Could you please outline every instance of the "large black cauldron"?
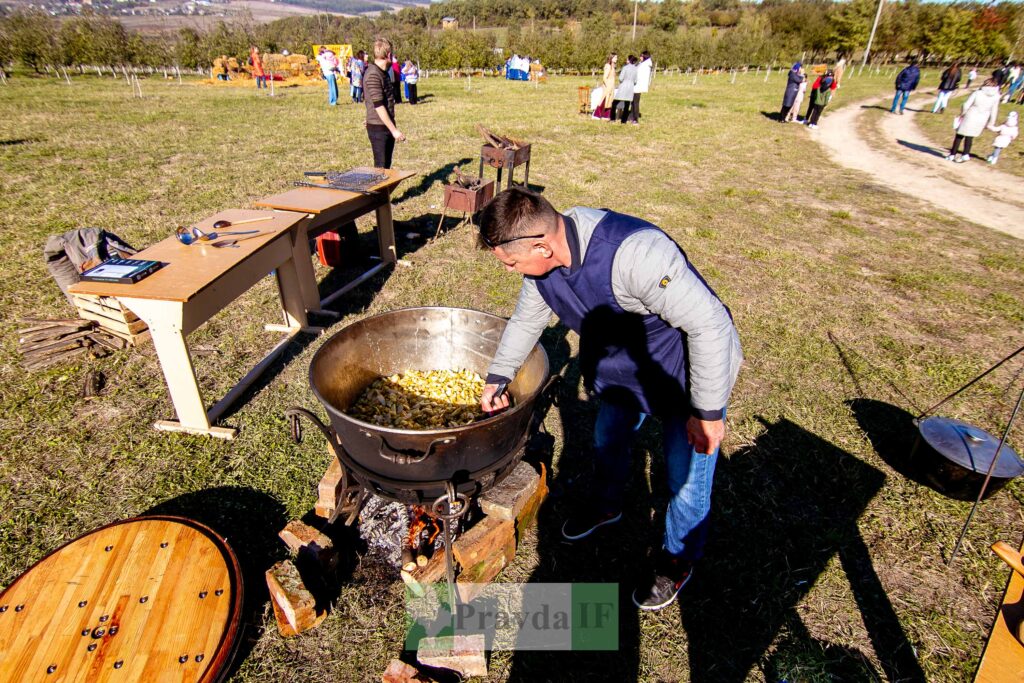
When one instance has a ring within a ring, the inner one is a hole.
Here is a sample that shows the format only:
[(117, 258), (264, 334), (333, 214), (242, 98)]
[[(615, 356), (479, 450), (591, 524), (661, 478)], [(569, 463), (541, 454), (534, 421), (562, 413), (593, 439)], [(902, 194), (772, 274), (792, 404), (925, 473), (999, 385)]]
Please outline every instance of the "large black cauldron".
[(329, 339), (315, 354), (310, 366), (310, 384), (329, 415), (330, 431), (342, 464), (360, 484), (376, 493), (405, 502), (424, 502), (443, 496), (450, 481), (458, 492), (473, 495), (491, 486), (515, 465), (522, 454), (535, 403), (547, 383), (550, 368), (545, 351), (537, 344), (508, 389), (514, 405), (503, 413), (462, 427), (431, 430), (391, 429), (359, 420), (345, 413), (370, 383), (380, 377), (412, 370), (453, 369), (466, 368), (484, 376), (506, 326), (506, 320), (490, 314), (459, 308), (426, 307), (402, 309), (373, 316), (348, 325)]

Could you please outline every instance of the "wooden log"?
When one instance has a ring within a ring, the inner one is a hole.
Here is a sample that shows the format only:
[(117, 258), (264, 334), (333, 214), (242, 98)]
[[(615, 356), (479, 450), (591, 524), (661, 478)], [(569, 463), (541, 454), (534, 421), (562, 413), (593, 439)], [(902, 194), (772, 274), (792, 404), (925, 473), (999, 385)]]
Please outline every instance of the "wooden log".
[(339, 499), (343, 491), (343, 474), (340, 462), (332, 453), (332, 460), (324, 476), (318, 484), (318, 499), (314, 507), (314, 511), (317, 516), (325, 518), (330, 518), (341, 501)]
[(83, 346), (64, 353), (43, 357), (41, 359), (23, 363), (26, 370), (38, 370), (45, 369), (57, 364), (68, 361), (80, 355), (88, 353), (90, 349)]
[(126, 341), (116, 336), (107, 334), (103, 332), (98, 332), (94, 331), (89, 337), (96, 343), (112, 350), (123, 350), (127, 345)]
[(64, 323), (49, 325), (36, 326), (23, 329), (19, 331), (19, 342), (26, 343), (42, 339), (52, 338), (86, 329), (92, 329), (96, 324), (92, 321), (86, 321), (82, 320), (75, 324), (68, 324)]
[(82, 339), (74, 339), (72, 340), (62, 340), (34, 348), (24, 349), (20, 349), (22, 356), (28, 361), (38, 360), (42, 358), (54, 355), (58, 355), (85, 345)]
[(464, 570), (496, 555), (503, 554), (510, 540), (514, 542), (515, 538), (515, 521), (506, 519), (501, 519), (488, 516), (482, 519), (467, 531), (461, 534), (453, 543), (453, 553), (456, 560)]
[(487, 491), (479, 497), (480, 509), (489, 517), (507, 520), (515, 520), (525, 506), (536, 489), (540, 478), (533, 466), (525, 462), (520, 462), (509, 475), (496, 486)]
[(79, 318), (71, 319), (46, 319), (30, 317), (17, 318), (18, 323), (31, 325), (54, 324), (74, 324), (82, 322)]
[(280, 617), (278, 620), (279, 630), (283, 636), (302, 633), (320, 624), (326, 616), (326, 612), (317, 615), (315, 599), (304, 584), (298, 570), (290, 560), (284, 560), (276, 564), (265, 573), (270, 598), (276, 604), (275, 615), (283, 615), (285, 623), (291, 629), (282, 628)]
[(521, 541), (522, 537), (526, 530), (535, 525), (537, 515), (541, 506), (546, 498), (548, 491), (546, 480), (546, 467), (542, 462), (540, 465), (541, 469), (536, 488), (531, 495), (516, 517), (516, 531), (517, 543)]
[(330, 571), (337, 567), (338, 555), (331, 539), (316, 529), (297, 520), (292, 520), (279, 532), (279, 536), (294, 554), (298, 555), (303, 553), (316, 560), (323, 569)]
[(464, 602), (472, 601), (507, 567), (514, 561), (516, 550), (516, 543), (514, 538), (508, 542), (505, 548), (486, 559), (462, 571), (456, 579), (456, 586), (460, 599)]
[[(23, 355), (45, 353), (50, 349), (62, 348), (62, 346), (89, 336), (91, 332), (90, 330), (85, 330), (72, 333), (66, 334), (56, 339), (49, 339), (31, 343), (27, 343), (19, 345), (18, 349)], [(76, 346), (81, 344), (83, 342), (79, 342)]]
[(487, 677), (487, 670), (484, 634), (473, 634), (424, 638), (420, 640), (416, 660), (425, 665), (454, 670), (466, 677), (478, 676)]

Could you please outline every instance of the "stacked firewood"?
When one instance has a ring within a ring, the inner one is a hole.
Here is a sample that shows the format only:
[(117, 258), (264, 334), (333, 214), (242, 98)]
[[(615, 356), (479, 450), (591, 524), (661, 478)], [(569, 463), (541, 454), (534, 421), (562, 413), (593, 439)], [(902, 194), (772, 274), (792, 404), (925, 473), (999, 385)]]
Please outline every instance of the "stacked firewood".
[(499, 135), (489, 130), (480, 124), (476, 124), (476, 128), (486, 143), (498, 149), (511, 150), (516, 150), (526, 146), (527, 143), (505, 136)]
[(24, 368), (28, 370), (41, 370), (86, 354), (94, 359), (108, 355), (111, 350), (119, 350), (125, 348), (125, 341), (98, 328), (97, 323), (93, 320), (21, 318), (18, 322), (25, 326), (18, 330), (18, 351), (22, 355)]

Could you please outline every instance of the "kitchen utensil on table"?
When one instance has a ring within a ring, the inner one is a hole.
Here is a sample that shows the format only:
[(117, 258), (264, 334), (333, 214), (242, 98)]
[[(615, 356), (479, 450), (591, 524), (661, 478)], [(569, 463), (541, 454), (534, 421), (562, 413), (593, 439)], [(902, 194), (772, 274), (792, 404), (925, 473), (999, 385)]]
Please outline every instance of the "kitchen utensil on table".
[(181, 244), (190, 245), (199, 242), (207, 242), (215, 240), (219, 237), (225, 235), (235, 235), (254, 234), (260, 232), (256, 230), (223, 232), (206, 232), (195, 226), (188, 228), (178, 227), (175, 232), (175, 236)]

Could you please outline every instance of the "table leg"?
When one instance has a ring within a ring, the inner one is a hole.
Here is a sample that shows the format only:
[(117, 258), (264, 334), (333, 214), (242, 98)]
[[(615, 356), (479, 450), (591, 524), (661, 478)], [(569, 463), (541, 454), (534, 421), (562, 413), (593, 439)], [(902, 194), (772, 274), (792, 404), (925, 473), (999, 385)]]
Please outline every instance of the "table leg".
[(284, 328), (290, 330), (301, 330), (314, 333), (322, 331), (322, 328), (311, 328), (308, 323), (302, 289), (294, 259), (281, 264), (277, 269), (275, 273), (285, 319)]
[(529, 189), (528, 179), (529, 179), (530, 162), (530, 158), (528, 157), (525, 163), (524, 176), (524, 188)]
[(397, 255), (393, 221), (392, 216), (392, 207), (390, 201), (390, 192), (386, 202), (376, 209), (377, 227), (377, 232), (380, 257), (384, 263), (395, 263), (397, 260)]
[(296, 226), (293, 233), (294, 237), (292, 247), (294, 264), (300, 288), (302, 300), (307, 311), (316, 311), (320, 309), (320, 300), (315, 271), (312, 264), (308, 243), (309, 241), (307, 227), (310, 220), (306, 220)]
[(237, 433), (235, 429), (212, 427), (208, 419), (182, 329), (183, 315), (183, 303), (135, 299), (123, 299), (124, 304), (147, 323), (178, 419), (177, 421), (159, 421), (154, 424), (155, 429), (167, 431), (180, 431), (203, 434), (230, 439)]

